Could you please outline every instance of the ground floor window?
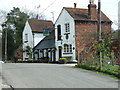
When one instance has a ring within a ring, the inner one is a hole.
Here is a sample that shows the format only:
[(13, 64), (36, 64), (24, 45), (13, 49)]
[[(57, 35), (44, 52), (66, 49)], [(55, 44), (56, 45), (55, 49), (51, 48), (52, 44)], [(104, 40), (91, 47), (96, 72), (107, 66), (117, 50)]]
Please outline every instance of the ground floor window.
[(64, 44), (64, 52), (67, 53), (71, 53), (72, 51), (72, 45), (70, 44)]

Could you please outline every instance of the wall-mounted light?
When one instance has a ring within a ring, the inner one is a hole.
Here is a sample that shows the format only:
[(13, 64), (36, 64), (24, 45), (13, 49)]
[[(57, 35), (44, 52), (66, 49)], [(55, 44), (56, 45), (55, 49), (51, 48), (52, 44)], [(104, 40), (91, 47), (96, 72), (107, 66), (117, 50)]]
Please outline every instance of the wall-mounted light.
[(73, 47), (73, 50), (75, 50), (75, 47)]

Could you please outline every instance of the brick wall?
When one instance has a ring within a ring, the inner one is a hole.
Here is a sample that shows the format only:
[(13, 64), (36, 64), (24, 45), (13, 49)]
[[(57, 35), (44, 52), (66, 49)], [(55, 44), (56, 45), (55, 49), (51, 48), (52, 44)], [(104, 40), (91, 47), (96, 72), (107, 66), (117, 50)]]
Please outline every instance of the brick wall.
[[(89, 22), (85, 23), (81, 22), (83, 23), (76, 23), (75, 26), (75, 32), (76, 36), (75, 34), (76, 38), (75, 36), (76, 42), (76, 50), (78, 53), (78, 49), (80, 53), (82, 51), (86, 48), (88, 48), (92, 45), (94, 44), (92, 43), (97, 43), (97, 23), (89, 23), (91, 22), (87, 23)], [(105, 23), (103, 23), (102, 26), (102, 32), (106, 33), (110, 32), (111, 28), (111, 24)]]

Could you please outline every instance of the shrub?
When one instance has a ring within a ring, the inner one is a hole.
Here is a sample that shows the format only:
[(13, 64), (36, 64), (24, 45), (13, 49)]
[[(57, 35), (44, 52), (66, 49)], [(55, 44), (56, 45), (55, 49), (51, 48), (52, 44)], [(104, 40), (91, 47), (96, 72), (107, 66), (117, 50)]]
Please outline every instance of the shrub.
[(26, 59), (29, 61), (33, 61), (33, 59), (31, 58)]
[(61, 58), (59, 59), (61, 60), (67, 60), (67, 58), (63, 57)]
[(24, 61), (22, 59), (18, 59), (18, 61)]

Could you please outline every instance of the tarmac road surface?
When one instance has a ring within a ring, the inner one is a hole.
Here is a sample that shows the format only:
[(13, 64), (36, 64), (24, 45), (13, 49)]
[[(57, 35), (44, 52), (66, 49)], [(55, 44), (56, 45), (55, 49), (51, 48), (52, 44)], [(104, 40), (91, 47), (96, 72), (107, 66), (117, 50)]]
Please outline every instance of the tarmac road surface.
[(6, 82), (10, 85), (15, 88), (118, 88), (118, 80), (116, 79), (110, 78), (112, 77), (102, 75), (95, 72), (85, 70), (77, 68), (72, 67), (72, 66), (60, 64), (51, 64), (35, 63), (37, 64), (31, 63), (12, 63), (6, 64), (6, 63), (2, 65), (2, 73), (5, 79), (3, 80)]

